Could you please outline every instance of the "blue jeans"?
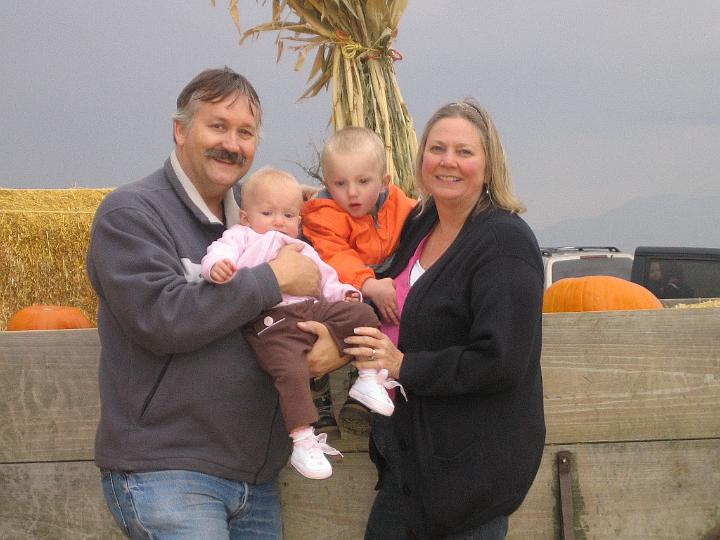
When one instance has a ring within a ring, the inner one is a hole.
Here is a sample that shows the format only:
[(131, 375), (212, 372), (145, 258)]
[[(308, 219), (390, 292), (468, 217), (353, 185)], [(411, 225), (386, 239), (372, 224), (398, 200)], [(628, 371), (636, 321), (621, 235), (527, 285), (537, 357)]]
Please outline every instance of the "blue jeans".
[(224, 540), (253, 539), (277, 540), (282, 538), (282, 515), (277, 482), (254, 485), (243, 482), (228, 480), (202, 473), (182, 470), (173, 470), (133, 473), (102, 470), (102, 481), (106, 502), (118, 525), (132, 540), (145, 539), (161, 540), (190, 539)]

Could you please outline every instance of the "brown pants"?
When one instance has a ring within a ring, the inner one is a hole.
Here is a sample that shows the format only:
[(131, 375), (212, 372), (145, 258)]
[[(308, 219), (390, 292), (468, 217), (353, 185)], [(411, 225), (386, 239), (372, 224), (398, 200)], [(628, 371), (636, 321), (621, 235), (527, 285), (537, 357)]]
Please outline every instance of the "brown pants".
[(297, 322), (312, 320), (325, 324), (340, 351), (344, 348), (344, 339), (353, 334), (354, 328), (362, 326), (380, 327), (380, 323), (372, 308), (367, 304), (360, 302), (333, 302), (309, 300), (272, 308), (244, 327), (243, 332), (248, 342), (257, 355), (259, 366), (272, 377), (279, 395), (281, 412), (288, 432), (302, 426), (316, 422), (319, 417), (313, 401), (309, 383), (310, 377), (306, 357), (318, 337), (313, 334), (302, 331), (297, 326)]

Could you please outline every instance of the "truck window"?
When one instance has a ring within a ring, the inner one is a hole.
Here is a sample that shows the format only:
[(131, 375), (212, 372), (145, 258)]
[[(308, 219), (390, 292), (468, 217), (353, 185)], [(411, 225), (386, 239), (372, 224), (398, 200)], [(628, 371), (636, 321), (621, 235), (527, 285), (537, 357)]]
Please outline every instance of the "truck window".
[(585, 256), (576, 259), (561, 261), (554, 261), (552, 265), (552, 281), (553, 283), (561, 279), (597, 275), (607, 275), (629, 280), (631, 275), (632, 265), (632, 259), (628, 258), (612, 258), (605, 256)]
[(720, 297), (720, 274), (718, 261), (670, 259), (656, 257), (658, 258), (649, 258), (645, 267), (644, 285), (659, 298), (665, 299), (692, 298), (700, 297), (705, 298)]

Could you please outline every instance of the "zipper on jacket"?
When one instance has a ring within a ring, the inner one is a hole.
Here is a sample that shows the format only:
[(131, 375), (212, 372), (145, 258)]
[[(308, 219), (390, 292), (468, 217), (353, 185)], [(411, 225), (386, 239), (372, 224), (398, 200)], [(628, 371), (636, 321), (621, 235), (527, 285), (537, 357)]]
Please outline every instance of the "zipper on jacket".
[(153, 398), (160, 384), (163, 379), (166, 372), (173, 357), (171, 354), (166, 360), (164, 365), (150, 392), (146, 398), (143, 404), (140, 414), (140, 418), (143, 417)]

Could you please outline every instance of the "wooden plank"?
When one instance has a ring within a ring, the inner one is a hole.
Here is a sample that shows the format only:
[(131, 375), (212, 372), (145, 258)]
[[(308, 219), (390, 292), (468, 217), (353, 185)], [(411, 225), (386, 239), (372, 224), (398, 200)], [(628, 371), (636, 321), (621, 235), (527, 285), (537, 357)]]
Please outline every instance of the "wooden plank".
[[(573, 454), (573, 492), (576, 518), (575, 529), (578, 539), (615, 540), (619, 538), (630, 540), (700, 538), (720, 522), (720, 507), (717, 503), (717, 495), (720, 491), (720, 439), (697, 441), (670, 441), (554, 446), (547, 446), (536, 481), (522, 506), (511, 518), (508, 539), (554, 540), (560, 537), (560, 524), (555, 454), (562, 449)], [(334, 475), (327, 481), (313, 482), (287, 470), (282, 476), (286, 540), (360, 538), (375, 494), (372, 490), (376, 479), (374, 468), (365, 454), (352, 454), (334, 466)]]
[(92, 462), (63, 462), (59, 463), (35, 463), (0, 465), (0, 539), (11, 539), (15, 540), (44, 538), (57, 540), (94, 539), (111, 540), (125, 538), (115, 523), (104, 502), (99, 471)]
[(703, 342), (698, 343), (696, 338), (709, 339), (718, 345), (717, 329), (720, 322), (720, 308), (701, 308), (617, 311), (557, 313), (543, 315), (543, 345), (550, 343), (584, 344), (599, 345), (624, 344), (634, 348), (642, 345), (667, 347), (673, 350), (677, 349), (703, 347)]
[(698, 309), (553, 314), (544, 316), (542, 369), (544, 380), (545, 412), (548, 429), (547, 443), (560, 443), (700, 438), (720, 437), (720, 308)]
[[(720, 437), (720, 308), (655, 311), (553, 314), (544, 317), (543, 368), (548, 444), (567, 444), (585, 442), (711, 438)], [(0, 332), (0, 418), (4, 419), (0, 429), (0, 462), (80, 460), (92, 458), (94, 435), (99, 413), (97, 381), (98, 338), (96, 329), (40, 332)], [(345, 433), (337, 446), (342, 452), (367, 450), (366, 438)], [(336, 413), (343, 403), (345, 387), (342, 371), (331, 375)]]
[(558, 451), (565, 450), (572, 452), (573, 495), (575, 518), (574, 528), (578, 539), (611, 540), (652, 540), (700, 539), (720, 522), (720, 506), (717, 501), (720, 490), (720, 439), (687, 441), (667, 441), (546, 446), (540, 471), (523, 505), (512, 517), (508, 539), (553, 540), (560, 537), (560, 526), (557, 472), (555, 456)]
[(97, 376), (99, 341), (96, 329), (88, 330), (0, 332), (0, 417), (2, 421), (0, 428), (0, 462), (80, 460), (92, 458), (96, 425), (99, 417), (99, 396)]
[[(720, 491), (720, 439), (709, 440), (644, 442), (547, 446), (536, 481), (523, 505), (511, 518), (508, 539), (554, 540), (559, 537), (559, 514), (555, 457), (556, 451), (567, 450), (573, 455), (573, 492), (576, 521), (574, 526), (578, 539), (613, 540), (619, 538), (632, 540), (688, 538), (698, 540), (720, 522), (720, 507), (717, 496)], [(57, 539), (122, 538), (104, 504), (98, 471), (91, 462), (0, 464), (0, 539), (49, 538)], [(311, 481), (287, 467), (280, 475), (286, 540), (361, 538), (374, 495), (375, 471), (366, 453), (349, 453), (340, 460), (334, 460), (334, 475), (326, 481)]]
[[(99, 399), (97, 367), (99, 356), (99, 340), (96, 328), (84, 330), (11, 332), (0, 332), (0, 449), (0, 463), (93, 460), (95, 430), (99, 419)], [(349, 366), (333, 374), (331, 384), (334, 396), (334, 407), (337, 415), (347, 392), (347, 373)], [(368, 446), (367, 438), (345, 432), (337, 447), (342, 451), (366, 451)]]
[[(58, 539), (115, 539), (124, 538), (105, 505), (98, 468), (91, 462), (63, 462), (55, 463), (0, 464), (0, 540), (47, 538)], [(335, 539), (340, 538), (361, 538), (374, 496), (375, 470), (367, 454), (350, 454), (335, 463), (335, 473), (330, 479), (322, 481), (308, 480), (288, 467), (280, 475), (286, 540), (317, 538)]]
[(281, 481), (285, 540), (300, 540), (315, 539), (319, 540), (356, 539), (362, 538), (374, 497), (374, 486), (377, 480), (376, 470), (366, 453), (346, 453), (341, 460), (333, 459), (333, 475), (327, 480), (318, 481), (306, 479), (290, 468), (284, 469), (280, 477)]

